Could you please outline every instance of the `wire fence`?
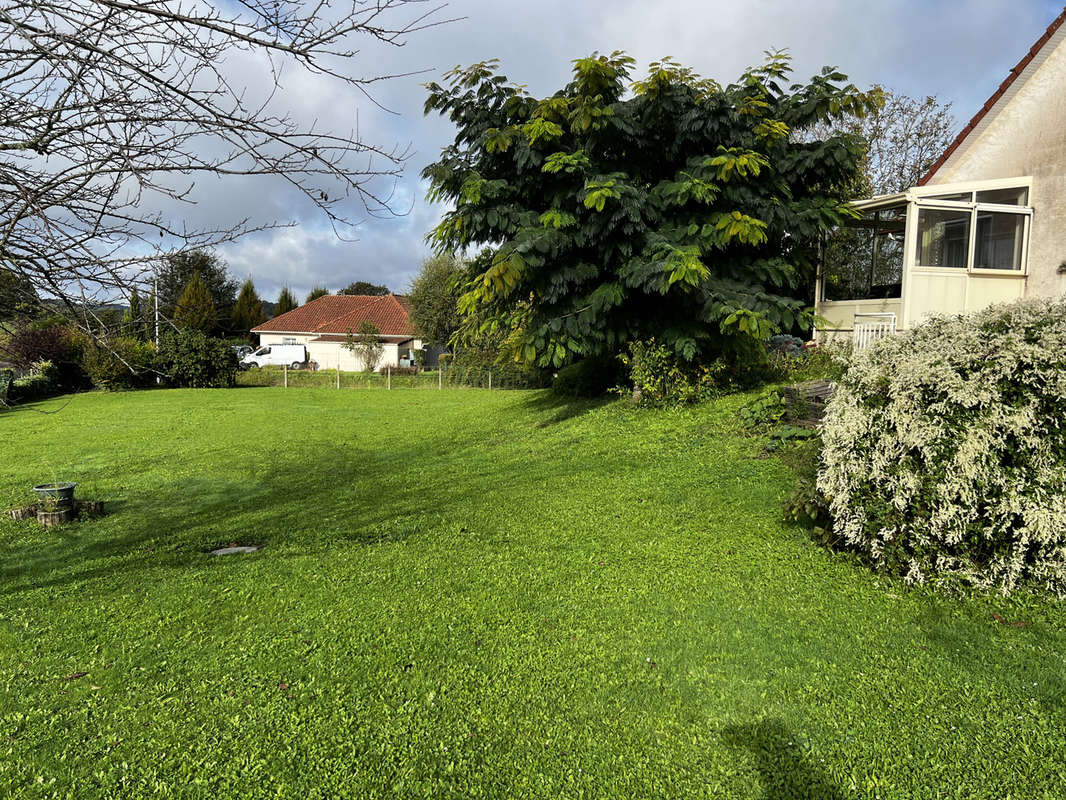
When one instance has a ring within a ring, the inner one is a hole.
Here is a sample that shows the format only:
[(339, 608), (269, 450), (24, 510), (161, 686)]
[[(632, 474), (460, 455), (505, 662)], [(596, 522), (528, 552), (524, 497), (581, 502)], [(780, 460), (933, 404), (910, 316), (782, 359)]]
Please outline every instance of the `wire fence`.
[(435, 390), (453, 388), (472, 388), (509, 390), (530, 388), (528, 382), (516, 378), (507, 371), (475, 368), (467, 369), (422, 370), (416, 373), (404, 369), (393, 372), (389, 369), (379, 372), (352, 372), (333, 369), (299, 370), (273, 366), (243, 371), (237, 375), (237, 385), (244, 386), (299, 388), (365, 389), (405, 390), (410, 389)]

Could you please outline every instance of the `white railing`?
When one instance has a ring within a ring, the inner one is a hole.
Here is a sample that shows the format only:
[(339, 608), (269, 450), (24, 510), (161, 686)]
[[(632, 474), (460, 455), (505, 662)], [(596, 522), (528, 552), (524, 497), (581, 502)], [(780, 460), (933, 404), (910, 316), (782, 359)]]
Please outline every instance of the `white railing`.
[(855, 348), (860, 350), (869, 347), (872, 343), (885, 336), (892, 335), (896, 333), (896, 315), (892, 313), (855, 314), (853, 326), (853, 344)]

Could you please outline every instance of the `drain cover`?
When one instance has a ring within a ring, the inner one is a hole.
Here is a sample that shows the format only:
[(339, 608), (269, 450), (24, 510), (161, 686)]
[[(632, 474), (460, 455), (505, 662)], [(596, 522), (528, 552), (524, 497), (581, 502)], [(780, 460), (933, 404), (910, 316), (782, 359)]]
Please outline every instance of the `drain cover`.
[(210, 551), (210, 554), (217, 556), (251, 553), (255, 552), (261, 549), (261, 545), (234, 545), (220, 548)]

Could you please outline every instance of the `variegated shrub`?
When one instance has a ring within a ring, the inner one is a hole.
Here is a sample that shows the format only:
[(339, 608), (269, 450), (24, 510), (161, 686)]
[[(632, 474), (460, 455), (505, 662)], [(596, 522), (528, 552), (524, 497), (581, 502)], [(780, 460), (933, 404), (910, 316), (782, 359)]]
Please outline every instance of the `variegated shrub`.
[(836, 536), (868, 557), (878, 567), (903, 574), (909, 582), (957, 580), (1006, 593), (1027, 581), (1066, 596), (1066, 305), (1062, 300), (1028, 299), (963, 316), (939, 317), (855, 354), (827, 408), (818, 486), (830, 502)]

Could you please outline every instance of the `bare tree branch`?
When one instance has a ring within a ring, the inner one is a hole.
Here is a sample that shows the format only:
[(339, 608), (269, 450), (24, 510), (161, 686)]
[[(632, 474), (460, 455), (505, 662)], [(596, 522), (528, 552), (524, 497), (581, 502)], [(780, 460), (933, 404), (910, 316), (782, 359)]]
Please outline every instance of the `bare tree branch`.
[[(440, 18), (442, 6), (419, 0), (239, 0), (225, 4), (199, 0), (0, 0), (0, 239), (0, 265), (27, 280), (39, 294), (83, 310), (88, 299), (113, 298), (135, 283), (139, 274), (165, 254), (217, 245), (285, 222), (255, 219), (194, 231), (154, 210), (162, 200), (189, 202), (198, 179), (208, 176), (277, 176), (314, 203), (340, 234), (355, 223), (343, 210), (354, 202), (370, 215), (393, 213), (390, 187), (403, 170), (407, 149), (364, 142), (357, 131), (329, 131), (275, 109), (284, 100), (283, 73), (296, 69), (341, 88), (354, 88), (372, 101), (370, 85), (398, 75), (354, 76), (350, 69), (363, 41), (402, 46), (407, 35), (450, 21)], [(263, 66), (263, 85), (241, 86), (226, 69), (226, 57), (256, 58)]]

